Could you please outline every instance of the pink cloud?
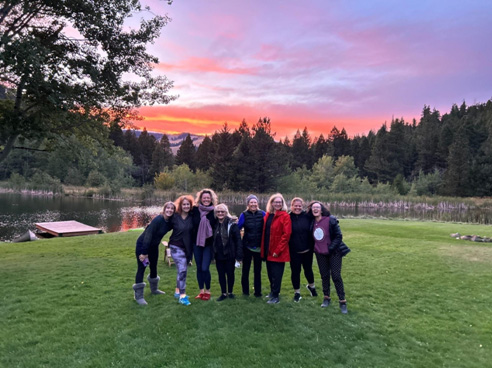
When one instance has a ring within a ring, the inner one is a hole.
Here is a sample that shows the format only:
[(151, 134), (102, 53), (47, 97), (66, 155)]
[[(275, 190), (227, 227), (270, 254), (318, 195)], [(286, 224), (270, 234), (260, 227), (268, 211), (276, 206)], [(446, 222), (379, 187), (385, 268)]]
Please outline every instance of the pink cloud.
[(156, 67), (156, 69), (164, 71), (175, 70), (190, 72), (200, 72), (226, 74), (238, 74), (253, 75), (258, 73), (258, 68), (247, 67), (243, 66), (238, 60), (225, 60), (223, 61), (231, 66), (225, 65), (217, 60), (203, 57), (190, 57), (191, 58), (171, 64), (167, 63), (159, 63)]

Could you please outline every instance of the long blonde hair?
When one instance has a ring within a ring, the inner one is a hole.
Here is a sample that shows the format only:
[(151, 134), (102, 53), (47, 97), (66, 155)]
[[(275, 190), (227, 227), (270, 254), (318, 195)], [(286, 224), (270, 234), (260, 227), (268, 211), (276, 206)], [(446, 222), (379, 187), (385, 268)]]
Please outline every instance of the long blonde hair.
[(269, 199), (267, 203), (266, 210), (266, 212), (270, 213), (274, 213), (275, 212), (273, 208), (272, 203), (275, 198), (280, 198), (282, 201), (282, 210), (286, 212), (288, 211), (286, 202), (284, 198), (281, 193), (275, 193), (277, 194), (273, 194)]

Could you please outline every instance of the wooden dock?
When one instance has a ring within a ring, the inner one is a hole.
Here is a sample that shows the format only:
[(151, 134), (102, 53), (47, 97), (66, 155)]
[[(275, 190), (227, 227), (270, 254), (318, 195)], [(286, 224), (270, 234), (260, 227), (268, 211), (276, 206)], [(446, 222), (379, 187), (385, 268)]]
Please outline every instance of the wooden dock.
[(98, 234), (102, 233), (102, 230), (97, 228), (86, 225), (76, 221), (61, 221), (57, 222), (53, 222), (35, 223), (36, 228), (42, 231), (50, 234), (56, 237), (66, 237)]

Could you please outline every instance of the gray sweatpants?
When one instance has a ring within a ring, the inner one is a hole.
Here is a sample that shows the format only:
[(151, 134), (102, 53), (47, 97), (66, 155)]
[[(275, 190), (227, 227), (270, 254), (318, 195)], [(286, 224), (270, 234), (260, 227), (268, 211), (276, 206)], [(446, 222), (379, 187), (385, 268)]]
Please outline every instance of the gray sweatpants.
[(177, 271), (176, 286), (180, 291), (180, 294), (186, 294), (186, 286), (187, 268), (188, 264), (186, 255), (184, 250), (177, 246), (170, 244), (171, 254), (176, 266)]

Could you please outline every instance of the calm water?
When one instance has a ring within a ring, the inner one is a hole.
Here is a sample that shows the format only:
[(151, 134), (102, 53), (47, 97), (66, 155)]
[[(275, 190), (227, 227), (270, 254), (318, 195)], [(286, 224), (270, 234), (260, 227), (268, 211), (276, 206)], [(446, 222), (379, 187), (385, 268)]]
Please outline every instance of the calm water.
[[(75, 220), (101, 229), (106, 232), (116, 232), (144, 226), (150, 222), (152, 218), (162, 210), (161, 205), (147, 205), (137, 206), (128, 202), (66, 197), (56, 197), (30, 196), (18, 194), (0, 193), (0, 241), (9, 241), (29, 230), (35, 230), (35, 222), (42, 222)], [(460, 222), (472, 222), (486, 224), (492, 223), (492, 216), (489, 210), (458, 210), (446, 211), (438, 209), (406, 210), (399, 210), (383, 208), (352, 208), (331, 206), (331, 212), (335, 215), (341, 217), (367, 217), (402, 218)], [(238, 215), (244, 210), (244, 205), (229, 205), (231, 213)]]

